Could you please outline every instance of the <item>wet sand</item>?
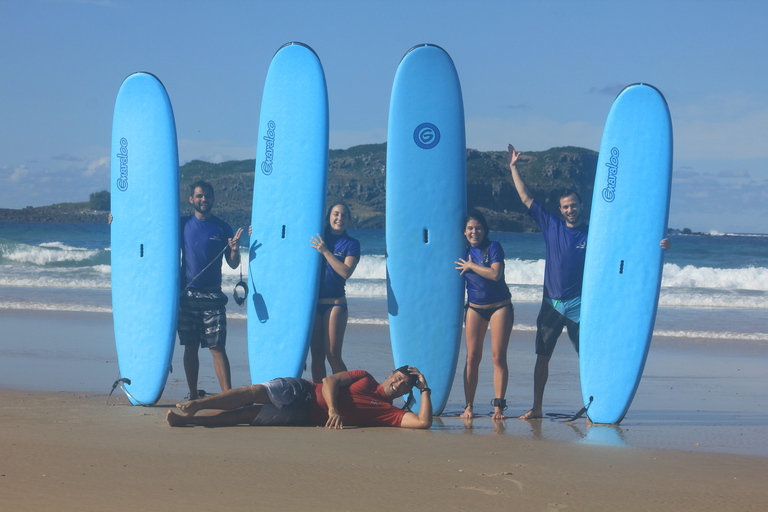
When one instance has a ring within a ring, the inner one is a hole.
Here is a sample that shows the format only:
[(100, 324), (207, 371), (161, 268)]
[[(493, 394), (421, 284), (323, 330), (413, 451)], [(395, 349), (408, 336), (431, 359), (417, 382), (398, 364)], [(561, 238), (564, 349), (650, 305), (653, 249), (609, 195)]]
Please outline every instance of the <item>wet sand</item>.
[[(4, 329), (0, 351), (0, 510), (157, 510), (376, 510), (415, 506), (427, 510), (462, 510), (500, 506), (529, 510), (724, 510), (760, 510), (768, 500), (768, 491), (763, 483), (768, 474), (765, 341), (655, 339), (638, 394), (625, 420), (617, 427), (591, 426), (583, 419), (564, 424), (551, 417), (528, 422), (514, 419), (496, 424), (485, 415), (468, 424), (457, 417), (463, 406), (461, 379), (462, 355), (447, 410), (428, 431), (372, 428), (331, 431), (320, 428), (171, 428), (164, 421), (166, 411), (187, 394), (179, 350), (174, 357), (174, 370), (158, 407), (131, 407), (119, 389), (107, 400), (110, 386), (119, 375), (109, 314), (2, 311), (0, 317)], [(392, 367), (386, 325), (349, 325), (344, 356), (350, 369), (365, 368), (381, 379)], [(571, 414), (581, 407), (577, 357), (567, 342), (560, 344), (553, 358), (545, 400), (545, 413)], [(509, 415), (521, 414), (530, 406), (533, 332), (513, 331), (510, 355)], [(233, 365), (233, 385), (249, 384), (244, 321), (231, 321), (229, 351)], [(482, 406), (491, 390), (490, 353), (482, 361), (477, 412), (490, 415), (491, 405)], [(210, 356), (201, 355), (201, 387), (217, 392)]]
[(522, 510), (759, 510), (768, 500), (766, 458), (666, 450), (616, 448), (555, 441), (540, 442), (527, 435), (463, 435), (466, 431), (438, 428), (426, 431), (380, 428), (358, 428), (333, 431), (317, 427), (290, 427), (170, 428), (163, 419), (169, 403), (147, 408), (132, 407), (122, 396), (106, 405), (104, 395), (10, 391), (0, 391), (0, 509), (9, 510), (103, 511), (108, 510), (390, 510), (393, 506), (429, 510), (487, 510), (493, 507)]

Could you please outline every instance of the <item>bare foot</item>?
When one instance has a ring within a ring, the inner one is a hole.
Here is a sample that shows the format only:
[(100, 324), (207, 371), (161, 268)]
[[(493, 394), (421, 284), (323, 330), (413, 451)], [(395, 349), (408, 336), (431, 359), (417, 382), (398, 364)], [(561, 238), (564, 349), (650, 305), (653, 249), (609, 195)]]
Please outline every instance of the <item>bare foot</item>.
[(200, 408), (198, 404), (197, 405), (197, 400), (193, 400), (180, 404), (176, 404), (176, 407), (183, 412), (188, 415), (194, 415)]
[(541, 409), (531, 409), (531, 410), (524, 414), (520, 416), (519, 415), (519, 419), (527, 420), (532, 419), (538, 419), (543, 418), (543, 415)]
[(473, 412), (473, 406), (471, 405), (467, 405), (463, 414), (460, 415), (460, 418), (465, 419), (473, 419), (475, 416)]
[(188, 425), (187, 416), (178, 415), (169, 409), (166, 416), (166, 420), (170, 426), (175, 427), (179, 427)]
[(504, 412), (498, 408), (497, 407), (492, 417), (492, 419), (496, 421), (505, 420), (506, 416), (502, 413)]

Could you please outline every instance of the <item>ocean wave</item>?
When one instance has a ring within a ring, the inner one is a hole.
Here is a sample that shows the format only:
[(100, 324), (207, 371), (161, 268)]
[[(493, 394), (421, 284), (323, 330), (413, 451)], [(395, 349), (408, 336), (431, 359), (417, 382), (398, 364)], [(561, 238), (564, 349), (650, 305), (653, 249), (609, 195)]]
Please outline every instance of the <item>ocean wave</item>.
[[(664, 265), (659, 305), (668, 307), (768, 309), (768, 267), (753, 267), (727, 269), (668, 263)], [(27, 246), (27, 256), (18, 257), (19, 262), (27, 260), (28, 264), (0, 264), (0, 286), (37, 288), (90, 289), (111, 289), (111, 267), (98, 256), (92, 261), (75, 266), (39, 265), (30, 262), (70, 258), (70, 262), (80, 257), (84, 260), (104, 251), (79, 249), (52, 242), (49, 247)], [(506, 259), (505, 277), (514, 302), (540, 302), (544, 270), (544, 260), (522, 260)], [(386, 299), (386, 260), (382, 255), (363, 256), (354, 274), (346, 284), (347, 295), (356, 298)], [(222, 286), (225, 292), (231, 292), (241, 276), (247, 280), (247, 265), (234, 269), (222, 264)], [(8, 247), (0, 244), (0, 248), (7, 252)], [(16, 244), (19, 254), (25, 252)]]
[(705, 331), (691, 331), (669, 330), (654, 331), (653, 336), (658, 337), (684, 338), (695, 339), (732, 340), (755, 341), (768, 341), (768, 333), (745, 333), (727, 332)]
[(749, 290), (768, 291), (768, 269), (761, 267), (750, 267), (739, 269), (726, 269), (706, 267), (697, 267), (690, 265), (681, 267), (675, 264), (667, 264), (663, 266), (662, 288), (714, 289), (727, 290)]
[(7, 242), (0, 245), (0, 262), (31, 265), (42, 267), (51, 266), (80, 266), (84, 263), (92, 262), (96, 263), (100, 257), (108, 258), (105, 250), (90, 249), (79, 247), (68, 246), (60, 242), (50, 242), (33, 245), (21, 243)]
[(112, 308), (108, 306), (96, 306), (92, 304), (62, 303), (21, 302), (9, 301), (0, 302), (0, 310), (17, 310), (59, 312), (75, 312), (98, 313), (112, 313)]

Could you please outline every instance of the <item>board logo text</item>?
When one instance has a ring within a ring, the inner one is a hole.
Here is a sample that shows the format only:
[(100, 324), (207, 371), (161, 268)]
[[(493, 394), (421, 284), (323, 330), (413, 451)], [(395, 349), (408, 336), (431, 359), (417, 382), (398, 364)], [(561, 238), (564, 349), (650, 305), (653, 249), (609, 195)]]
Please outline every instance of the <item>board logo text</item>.
[(275, 131), (276, 125), (274, 121), (269, 121), (267, 126), (268, 128), (266, 136), (263, 137), (266, 143), (265, 158), (261, 165), (262, 174), (269, 175), (273, 172), (273, 167), (274, 146), (275, 140)]
[(619, 152), (618, 148), (615, 147), (611, 149), (611, 155), (609, 161), (605, 164), (608, 168), (608, 174), (606, 187), (602, 191), (602, 196), (605, 201), (611, 203), (615, 198), (618, 168), (619, 160), (618, 162)]
[(423, 149), (432, 149), (440, 142), (440, 133), (437, 127), (430, 123), (421, 123), (415, 130), (413, 135), (416, 145)]
[(127, 190), (128, 186), (128, 142), (126, 138), (120, 138), (120, 149), (116, 156), (120, 162), (120, 174), (116, 182), (118, 190), (123, 191)]

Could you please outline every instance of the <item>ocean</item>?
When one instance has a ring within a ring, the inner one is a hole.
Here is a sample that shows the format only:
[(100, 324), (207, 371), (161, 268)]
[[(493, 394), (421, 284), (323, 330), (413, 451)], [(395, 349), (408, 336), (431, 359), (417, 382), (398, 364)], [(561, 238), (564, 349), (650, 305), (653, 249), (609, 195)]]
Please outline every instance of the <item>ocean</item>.
[[(655, 336), (709, 340), (740, 340), (768, 341), (768, 235), (761, 234), (672, 235), (672, 249), (666, 253)], [(105, 224), (0, 222), (0, 310), (39, 310), (55, 312), (111, 312), (110, 268), (110, 229)], [(544, 243), (540, 234), (492, 232), (491, 238), (500, 242), (506, 252), (505, 275), (517, 311), (515, 329), (535, 331), (535, 317), (541, 298), (544, 267)], [(363, 254), (354, 275), (346, 284), (350, 305), (350, 324), (387, 325), (385, 251), (384, 230), (350, 230), (351, 235), (360, 240)], [(223, 265), (223, 288), (230, 296), (241, 274), (247, 275), (247, 265), (235, 270)], [(245, 319), (245, 310), (231, 301), (227, 311), (231, 319)], [(247, 252), (243, 248), (243, 262), (247, 261)]]

